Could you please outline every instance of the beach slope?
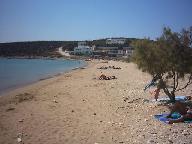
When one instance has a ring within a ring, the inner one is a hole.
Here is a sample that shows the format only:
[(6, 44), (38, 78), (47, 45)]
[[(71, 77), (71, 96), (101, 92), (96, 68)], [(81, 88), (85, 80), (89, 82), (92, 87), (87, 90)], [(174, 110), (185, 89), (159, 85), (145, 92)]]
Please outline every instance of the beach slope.
[[(140, 71), (133, 63), (128, 63), (112, 61), (105, 63), (96, 60), (89, 62), (88, 66), (84, 69), (80, 69), (51, 78), (12, 92), (0, 98), (0, 144), (11, 144), (15, 143), (36, 144), (104, 144), (127, 143), (125, 144), (140, 143), (192, 143), (192, 132), (189, 124), (180, 124), (168, 125), (155, 120), (153, 116), (154, 115), (168, 110), (164, 107), (151, 103), (147, 103), (145, 99), (151, 99), (150, 95), (146, 92), (143, 91), (144, 86), (150, 79), (149, 75)], [(100, 80), (97, 78), (101, 75), (101, 71), (104, 74), (117, 77), (117, 79), (109, 80)], [(121, 69), (105, 69), (107, 70), (97, 69), (102, 66), (110, 66), (121, 67)]]

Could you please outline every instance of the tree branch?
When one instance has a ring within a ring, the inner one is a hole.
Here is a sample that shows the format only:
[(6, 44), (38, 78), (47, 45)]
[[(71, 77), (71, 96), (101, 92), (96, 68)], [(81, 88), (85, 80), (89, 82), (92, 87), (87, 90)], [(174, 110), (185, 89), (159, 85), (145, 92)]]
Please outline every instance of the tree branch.
[(162, 88), (164, 91), (166, 95), (170, 95), (170, 93), (167, 87), (167, 86), (164, 81), (161, 75), (160, 82), (162, 84), (159, 84), (163, 87)]
[(177, 90), (175, 91), (179, 91), (185, 89), (188, 85), (192, 84), (192, 80), (191, 82), (192, 78), (192, 74), (190, 74), (189, 79), (187, 83), (184, 87)]
[(178, 84), (179, 76), (177, 72), (176, 75), (177, 76), (176, 79), (176, 90), (178, 86)]
[(172, 69), (173, 77), (173, 83), (174, 81), (173, 87), (173, 91), (172, 89), (173, 93), (176, 89), (176, 81), (175, 77), (176, 79), (175, 73)]

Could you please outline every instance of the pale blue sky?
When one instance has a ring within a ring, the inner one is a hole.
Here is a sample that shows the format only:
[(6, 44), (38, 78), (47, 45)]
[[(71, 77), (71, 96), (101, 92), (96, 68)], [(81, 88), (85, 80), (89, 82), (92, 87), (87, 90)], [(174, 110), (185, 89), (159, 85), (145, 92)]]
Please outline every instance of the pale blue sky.
[(192, 0), (0, 0), (0, 42), (24, 41), (45, 40), (90, 40), (109, 37), (133, 37), (138, 38), (149, 37), (154, 39), (160, 35), (164, 26), (169, 26), (175, 31), (179, 31), (184, 28), (192, 26)]

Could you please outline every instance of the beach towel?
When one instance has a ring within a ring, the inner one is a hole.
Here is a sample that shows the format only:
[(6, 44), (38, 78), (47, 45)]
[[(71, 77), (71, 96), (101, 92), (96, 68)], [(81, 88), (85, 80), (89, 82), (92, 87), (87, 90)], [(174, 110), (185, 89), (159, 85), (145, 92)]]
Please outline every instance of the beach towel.
[[(180, 114), (175, 112), (175, 114), (174, 112), (171, 116), (171, 118), (167, 118), (168, 114), (165, 113), (163, 114), (154, 115), (155, 119), (156, 119), (164, 123), (168, 124), (169, 119), (170, 120), (174, 120), (179, 118), (182, 116)], [(185, 120), (184, 123), (192, 123), (192, 120)]]
[[(175, 96), (175, 100), (178, 101), (184, 102), (188, 100), (189, 99), (185, 96)], [(170, 97), (165, 96), (165, 97), (158, 98), (157, 101), (157, 102), (162, 102), (171, 100), (168, 98)], [(155, 102), (156, 100), (153, 99), (152, 101)]]

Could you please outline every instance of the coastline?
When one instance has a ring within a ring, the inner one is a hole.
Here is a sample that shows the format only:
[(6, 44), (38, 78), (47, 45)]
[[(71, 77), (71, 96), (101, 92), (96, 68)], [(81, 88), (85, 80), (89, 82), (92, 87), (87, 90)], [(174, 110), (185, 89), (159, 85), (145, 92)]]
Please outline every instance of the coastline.
[[(14, 88), (0, 94), (0, 107), (2, 106), (9, 105), (14, 98), (18, 95), (23, 94), (27, 94), (31, 92), (32, 91), (34, 91), (40, 87), (45, 87), (43, 86), (51, 84), (53, 83), (62, 77), (67, 77), (65, 76), (70, 75), (74, 72), (77, 72), (85, 68), (85, 67), (89, 67), (91, 65), (87, 62), (86, 61), (84, 66), (77, 67), (73, 69), (53, 75), (52, 76), (41, 79), (38, 80), (30, 83), (28, 83), (24, 85), (20, 85)], [(1, 127), (1, 123), (0, 121), (0, 125)], [(17, 103), (18, 102), (14, 103), (17, 104)], [(0, 142), (1, 144), (1, 140)]]
[[(8, 95), (8, 94), (18, 90), (18, 89), (22, 89), (28, 86), (33, 85), (39, 82), (39, 81), (43, 81), (49, 79), (62, 75), (66, 73), (68, 73), (75, 70), (80, 69), (87, 66), (88, 64), (87, 62), (82, 60), (78, 60), (78, 61), (82, 61), (85, 63), (81, 66), (77, 67), (75, 67), (69, 70), (65, 70), (64, 72), (60, 72), (53, 74), (51, 74), (47, 76), (45, 76), (36, 80), (33, 80), (29, 82), (25, 82), (24, 84), (19, 84), (15, 86), (10, 87), (5, 90), (0, 92), (0, 97)], [(50, 58), (42, 57), (44, 58), (40, 57), (29, 58), (25, 57), (0, 57), (0, 58), (7, 59), (32, 59), (37, 60), (35, 59), (46, 60), (70, 60), (74, 61), (72, 60), (76, 61), (78, 59), (72, 59), (68, 58), (70, 59), (60, 58)]]
[[(190, 138), (191, 132), (188, 125), (184, 124), (166, 125), (154, 119), (153, 115), (159, 113), (168, 111), (168, 109), (162, 106), (159, 106), (154, 103), (145, 103), (144, 99), (152, 99), (148, 93), (143, 92), (143, 88), (146, 83), (150, 79), (149, 75), (138, 70), (136, 66), (132, 63), (127, 63), (115, 61), (110, 61), (107, 63), (103, 63), (104, 61), (93, 60), (93, 61), (88, 62), (88, 66), (84, 69), (79, 69), (48, 79), (40, 81), (36, 83), (13, 92), (6, 96), (0, 98), (0, 131), (0, 143), (16, 143), (19, 136), (23, 143), (34, 143), (38, 144), (42, 143), (51, 144), (55, 143), (60, 144), (64, 143), (69, 144), (74, 144), (78, 143), (82, 144), (99, 143), (109, 144), (124, 143), (170, 143), (171, 140), (174, 143), (189, 143), (192, 139)], [(115, 75), (118, 79), (110, 80), (99, 80), (98, 78), (101, 72), (107, 75)], [(110, 69), (102, 70), (97, 68), (104, 66), (109, 66), (113, 65), (117, 67), (123, 68), (119, 70)], [(161, 96), (165, 95), (162, 92)]]
[(77, 56), (71, 56), (67, 57), (67, 56), (54, 57), (46, 56), (48, 57), (40, 56), (0, 56), (0, 58), (9, 59), (34, 59), (49, 60), (63, 60), (61, 59), (70, 60), (83, 60), (86, 58), (80, 58)]

